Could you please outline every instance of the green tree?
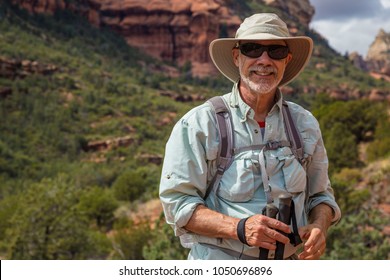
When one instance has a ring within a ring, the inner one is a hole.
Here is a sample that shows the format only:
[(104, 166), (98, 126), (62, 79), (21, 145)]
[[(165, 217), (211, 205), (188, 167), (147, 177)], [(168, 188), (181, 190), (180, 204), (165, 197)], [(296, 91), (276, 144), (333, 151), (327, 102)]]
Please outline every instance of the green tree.
[(361, 209), (358, 213), (344, 217), (338, 225), (333, 227), (329, 231), (327, 241), (327, 253), (325, 257), (329, 259), (360, 260), (381, 260), (390, 259), (390, 243), (383, 233), (383, 227), (390, 222), (389, 218), (385, 219), (378, 212), (371, 208), (366, 209)]
[(359, 161), (358, 152), (358, 148), (355, 135), (350, 132), (344, 123), (335, 123), (324, 135), (324, 141), (326, 148), (328, 152), (328, 156), (330, 164), (330, 171), (331, 173), (335, 170), (345, 167), (356, 167)]
[(144, 193), (147, 186), (146, 176), (140, 172), (136, 170), (129, 170), (121, 174), (113, 184), (114, 195), (118, 200), (131, 202), (138, 198)]
[(327, 103), (321, 106), (313, 112), (317, 118), (321, 127), (330, 162), (331, 171), (337, 171), (344, 167), (355, 167), (359, 165), (359, 161), (358, 146), (361, 142), (372, 141), (378, 122), (383, 119), (387, 119), (386, 107), (381, 104), (370, 102), (366, 100), (357, 100), (345, 102), (338, 101), (331, 104)]
[(368, 160), (371, 161), (382, 158), (384, 158), (390, 155), (390, 123), (389, 118), (385, 117), (379, 121), (375, 131), (374, 138), (374, 142), (370, 143), (367, 149), (367, 152)]
[(162, 215), (158, 221), (157, 221), (155, 229), (152, 233), (152, 235), (150, 239), (144, 248), (143, 253), (145, 259), (152, 260), (175, 260), (186, 259), (189, 253), (189, 249), (185, 249), (180, 243), (179, 238), (174, 235), (173, 231), (171, 226), (166, 223)]
[[(9, 240), (8, 251), (8, 259), (43, 259), (47, 260), (58, 259), (87, 259), (107, 254), (108, 252), (108, 242), (106, 242), (94, 232), (90, 228), (90, 223), (88, 217), (84, 214), (78, 211), (79, 198), (82, 192), (68, 177), (61, 175), (54, 179), (45, 179), (38, 183), (32, 185), (26, 189), (25, 193), (21, 194), (17, 209), (10, 222), (10, 226), (7, 232), (7, 240)], [(99, 237), (99, 247), (96, 242)]]
[(344, 168), (339, 172), (335, 174), (331, 177), (332, 187), (334, 190), (336, 199), (341, 209), (343, 216), (356, 213), (366, 201), (368, 201), (371, 196), (370, 191), (366, 188), (361, 189), (357, 189), (356, 186), (362, 179), (362, 175), (360, 169), (354, 169)]
[(152, 233), (149, 222), (145, 221), (141, 221), (136, 224), (131, 220), (126, 217), (118, 219), (114, 226), (114, 231), (112, 235), (114, 250), (113, 259), (136, 260), (141, 260), (145, 259), (143, 255), (143, 250), (144, 246), (148, 243), (151, 237)]
[(78, 210), (81, 213), (86, 215), (90, 220), (94, 220), (96, 225), (101, 231), (106, 232), (113, 228), (112, 227), (114, 220), (114, 212), (118, 206), (118, 201), (113, 197), (112, 190), (99, 187), (93, 187), (83, 193), (80, 198), (79, 206)]
[(314, 111), (314, 113), (318, 119), (322, 129), (326, 131), (332, 128), (337, 123), (341, 123), (345, 124), (349, 131), (356, 137), (356, 141), (358, 142), (370, 140), (377, 124), (380, 119), (386, 117), (386, 112), (385, 107), (380, 104), (367, 101), (368, 100), (357, 100), (345, 102), (338, 101), (329, 105), (325, 105)]
[(10, 226), (11, 222), (11, 218), (14, 214), (17, 208), (18, 202), (18, 197), (15, 195), (11, 195), (9, 196), (8, 196), (4, 199), (0, 200), (0, 250), (1, 254), (7, 250), (8, 243), (6, 237), (6, 232), (7, 230)]

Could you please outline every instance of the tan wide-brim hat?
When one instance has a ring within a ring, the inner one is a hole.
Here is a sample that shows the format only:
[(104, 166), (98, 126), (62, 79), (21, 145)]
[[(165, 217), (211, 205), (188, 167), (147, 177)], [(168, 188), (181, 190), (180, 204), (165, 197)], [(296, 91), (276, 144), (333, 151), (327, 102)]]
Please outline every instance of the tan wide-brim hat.
[(293, 80), (304, 68), (312, 54), (313, 46), (313, 42), (311, 38), (306, 36), (301, 36), (291, 37), (286, 24), (275, 14), (269, 13), (259, 13), (245, 19), (237, 31), (235, 38), (223, 38), (212, 41), (209, 47), (209, 51), (213, 62), (220, 72), (229, 79), (235, 83), (240, 79), (238, 67), (234, 64), (232, 50), (236, 45), (237, 42), (244, 40), (282, 40), (288, 45), (289, 51), (292, 55), (291, 61), (287, 64), (284, 75), (279, 86), (285, 85)]

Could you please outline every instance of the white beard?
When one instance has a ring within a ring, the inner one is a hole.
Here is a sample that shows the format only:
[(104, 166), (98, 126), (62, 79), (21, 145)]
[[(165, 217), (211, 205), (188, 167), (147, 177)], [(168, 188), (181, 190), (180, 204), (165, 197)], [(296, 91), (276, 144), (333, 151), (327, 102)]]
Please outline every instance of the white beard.
[[(250, 76), (247, 76), (242, 73), (240, 67), (240, 75), (242, 80), (249, 88), (252, 91), (259, 95), (265, 95), (273, 91), (278, 85), (282, 79), (282, 75), (279, 79), (274, 79), (273, 81), (265, 80), (255, 82), (250, 79)], [(249, 69), (249, 71), (270, 72), (272, 71), (275, 77), (277, 77), (277, 69), (276, 69), (272, 67), (267, 67), (260, 66)]]
[(271, 90), (277, 86), (277, 83), (273, 82), (254, 82), (249, 79), (249, 77), (243, 77), (242, 79), (244, 83), (248, 86), (250, 90), (260, 95), (265, 95), (272, 91)]

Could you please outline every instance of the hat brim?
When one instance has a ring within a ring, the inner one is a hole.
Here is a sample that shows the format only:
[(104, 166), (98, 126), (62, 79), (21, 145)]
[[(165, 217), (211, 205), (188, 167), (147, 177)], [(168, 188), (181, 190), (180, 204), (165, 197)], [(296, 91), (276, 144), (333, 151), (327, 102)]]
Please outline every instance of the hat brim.
[(258, 36), (236, 39), (238, 38), (225, 38), (217, 39), (211, 42), (209, 48), (209, 52), (212, 60), (216, 67), (222, 74), (233, 82), (237, 82), (240, 77), (238, 67), (234, 64), (232, 50), (238, 41), (246, 40), (252, 40), (256, 41), (261, 40), (266, 40), (271, 41), (278, 40), (286, 42), (292, 55), (292, 58), (286, 67), (284, 75), (279, 85), (280, 86), (286, 85), (299, 75), (299, 74), (304, 68), (308, 62), (311, 56), (313, 48), (313, 42), (311, 38), (306, 36), (288, 37), (276, 37), (272, 38), (268, 33), (266, 38), (262, 38)]

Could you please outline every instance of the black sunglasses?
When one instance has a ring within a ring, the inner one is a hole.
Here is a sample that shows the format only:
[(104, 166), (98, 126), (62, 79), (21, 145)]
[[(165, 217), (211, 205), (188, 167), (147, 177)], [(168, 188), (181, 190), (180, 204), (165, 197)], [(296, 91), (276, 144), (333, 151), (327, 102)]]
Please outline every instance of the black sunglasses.
[(265, 51), (267, 52), (268, 56), (272, 59), (278, 60), (286, 58), (289, 52), (289, 48), (287, 46), (279, 45), (263, 45), (255, 43), (246, 43), (236, 46), (240, 49), (241, 53), (248, 57), (252, 58), (256, 58), (260, 57), (263, 53)]

